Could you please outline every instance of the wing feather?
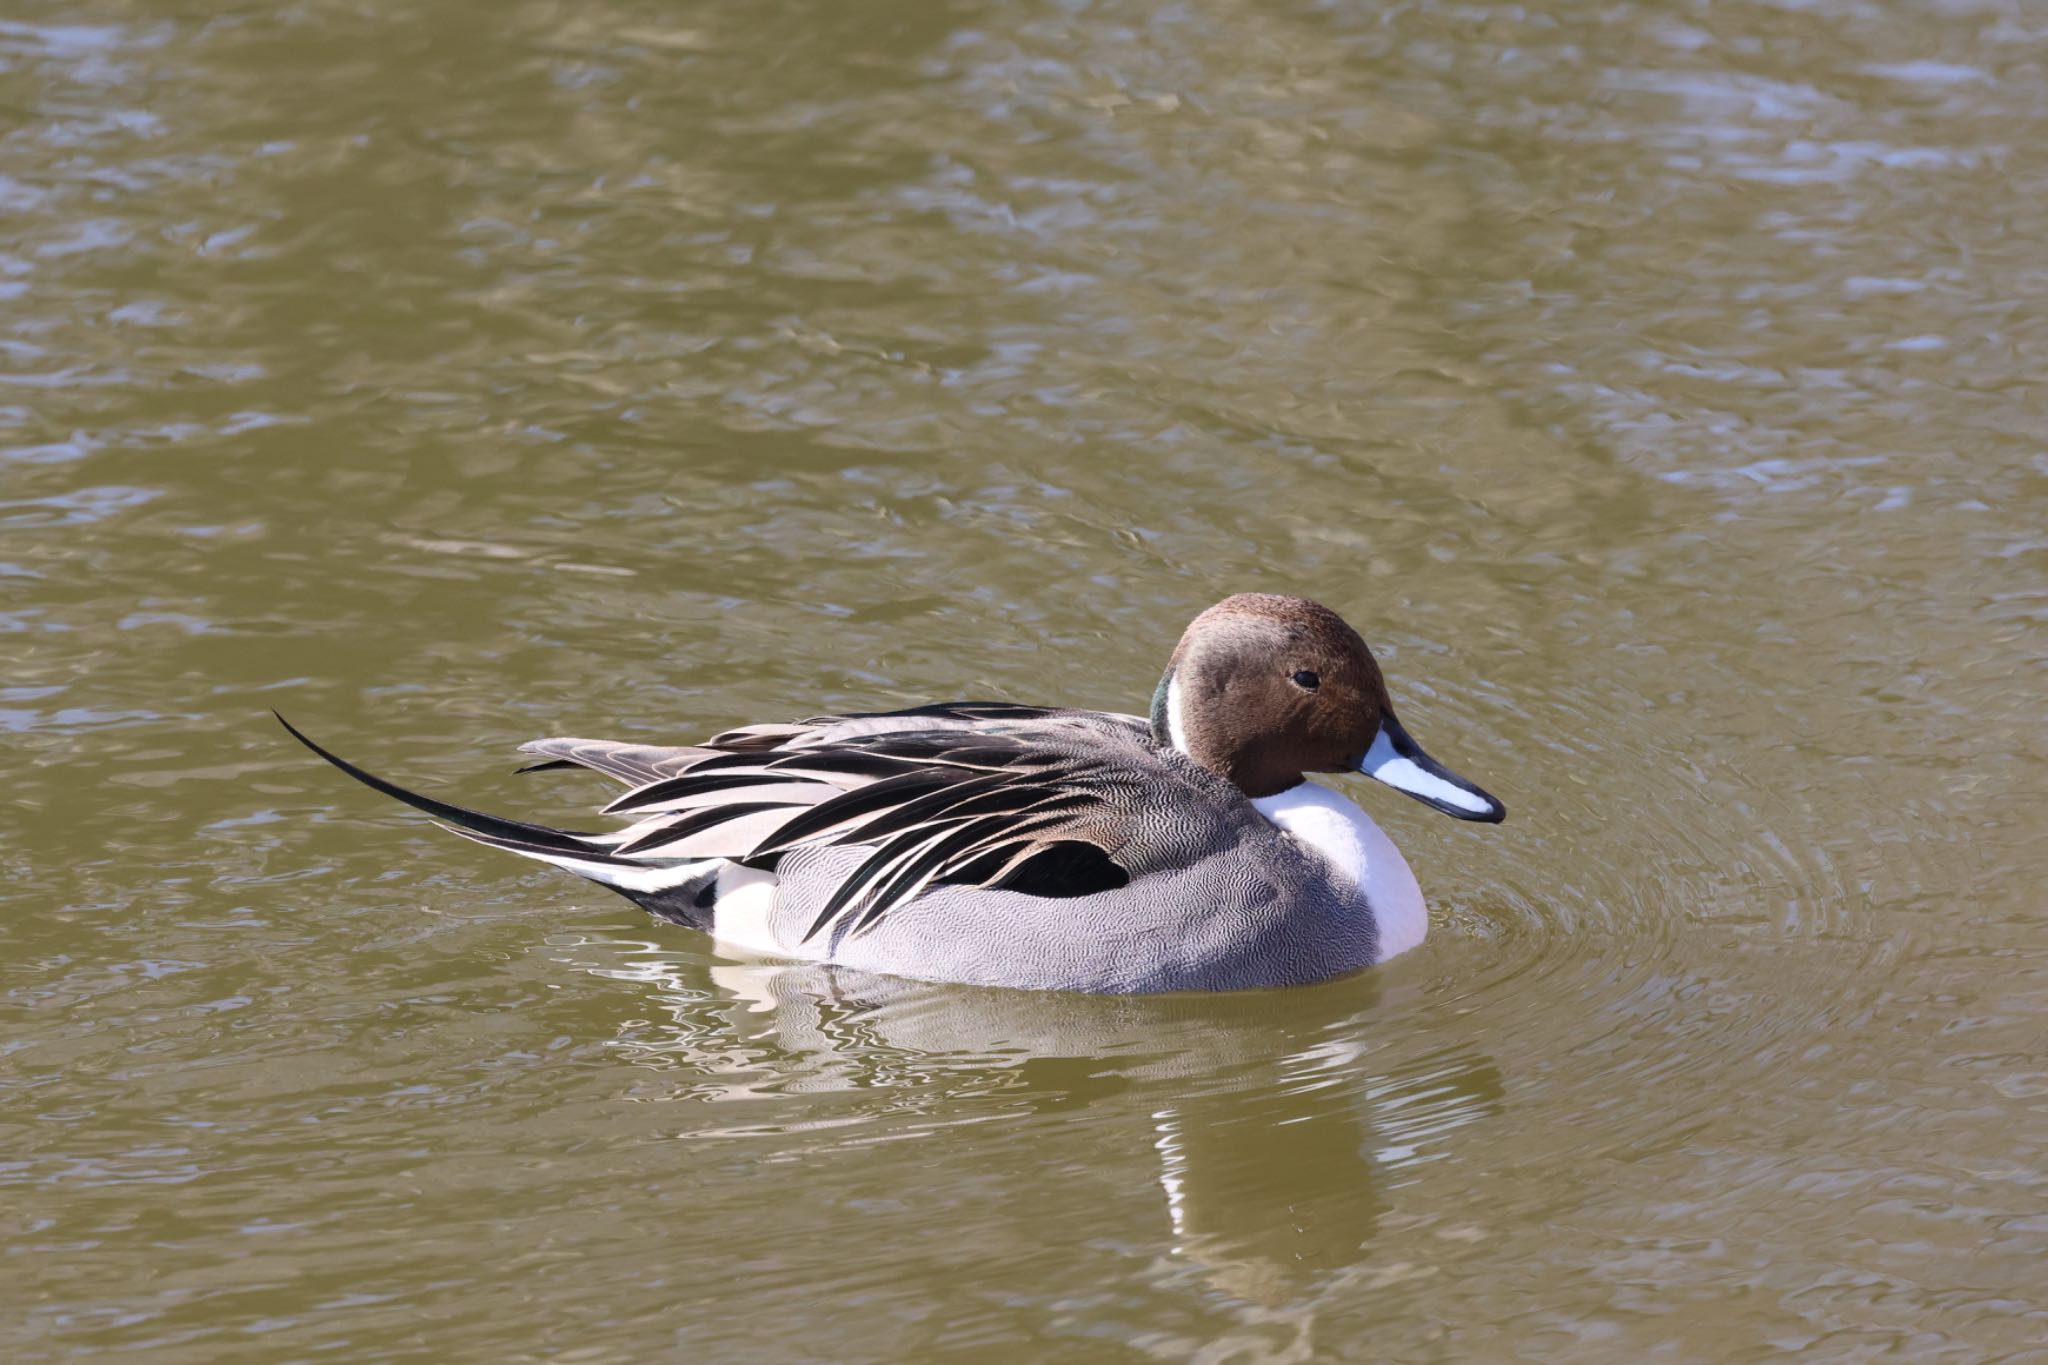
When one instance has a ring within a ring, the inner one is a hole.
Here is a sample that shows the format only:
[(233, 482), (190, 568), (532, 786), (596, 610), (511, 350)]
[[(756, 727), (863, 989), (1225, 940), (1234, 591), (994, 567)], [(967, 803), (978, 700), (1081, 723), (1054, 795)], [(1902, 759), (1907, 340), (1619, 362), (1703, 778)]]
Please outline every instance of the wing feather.
[(909, 902), (935, 881), (986, 851), (991, 841), (1035, 834), (1051, 823), (1043, 820), (1022, 826), (1004, 816), (991, 816), (968, 820), (935, 838), (922, 841), (911, 853), (897, 860), (885, 877), (879, 879), (864, 903), (847, 919), (846, 934), (851, 937), (868, 932), (894, 907)]
[(1143, 780), (1136, 769), (1097, 761), (1103, 739), (1126, 744), (1139, 737), (1123, 718), (978, 701), (738, 728), (696, 746), (665, 748), (581, 740), (541, 740), (523, 747), (556, 765), (594, 767), (627, 782), (630, 788), (604, 809), (634, 822), (616, 835), (587, 836), (607, 857), (654, 867), (713, 857), (770, 869), (789, 854), (808, 849), (860, 849), (864, 855), (833, 889), (802, 936), (865, 934), (935, 884), (1014, 888), (1033, 896), (1078, 895), (1125, 884), (1132, 871), (1115, 860), (1128, 841), (1128, 801), (1115, 788)]
[(622, 814), (648, 811), (654, 808), (711, 794), (753, 787), (808, 783), (814, 780), (793, 774), (757, 771), (718, 771), (707, 775), (692, 771), (641, 786), (618, 798), (604, 808), (604, 814)]
[(701, 746), (663, 747), (618, 742), (570, 738), (554, 738), (533, 741), (520, 746), (520, 752), (541, 755), (546, 761), (522, 768), (523, 773), (565, 767), (583, 767), (598, 771), (630, 785), (639, 786), (668, 776), (714, 755), (717, 751)]
[(704, 824), (689, 832), (677, 834), (672, 827), (646, 837), (625, 851), (651, 857), (692, 860), (713, 857), (732, 859), (750, 856), (755, 848), (774, 839), (780, 827), (803, 807), (758, 804), (723, 808), (705, 814), (719, 814), (725, 818)]

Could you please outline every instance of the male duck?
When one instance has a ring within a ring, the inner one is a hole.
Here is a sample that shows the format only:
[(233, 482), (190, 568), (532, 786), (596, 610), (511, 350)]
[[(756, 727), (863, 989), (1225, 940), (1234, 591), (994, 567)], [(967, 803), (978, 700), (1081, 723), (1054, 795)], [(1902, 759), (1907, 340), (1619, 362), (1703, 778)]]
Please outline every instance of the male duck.
[(353, 766), (285, 726), (318, 755), (377, 790), (439, 817), (463, 837), (556, 864), (622, 893), (654, 914), (754, 952), (921, 978), (1017, 987), (1122, 993), (1267, 987), (1315, 981), (1385, 960), (1422, 942), (1428, 919), (1416, 880), (1391, 840), (1352, 802), (1303, 774), (1362, 771), (1458, 819), (1500, 822), (1503, 804), (1428, 758), (1398, 722), (1379, 669), (1362, 639), (1335, 613), (1307, 599), (1245, 593), (1213, 606), (1193, 620), (1173, 653), (1146, 718), (978, 701), (742, 727), (695, 746), (670, 748), (578, 739), (542, 739), (521, 747), (544, 758), (535, 768), (591, 767), (629, 785), (604, 811), (632, 820), (619, 832), (582, 834), (491, 816), (410, 792)]

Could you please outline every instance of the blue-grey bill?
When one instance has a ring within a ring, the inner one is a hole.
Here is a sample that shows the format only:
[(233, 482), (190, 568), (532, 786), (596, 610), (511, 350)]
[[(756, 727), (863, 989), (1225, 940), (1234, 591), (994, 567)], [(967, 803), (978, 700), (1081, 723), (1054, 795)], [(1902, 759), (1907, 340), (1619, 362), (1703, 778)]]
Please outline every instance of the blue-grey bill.
[(1505, 806), (1488, 793), (1430, 758), (1390, 713), (1384, 719), (1380, 731), (1360, 765), (1360, 771), (1446, 814), (1469, 821), (1497, 823), (1505, 819)]

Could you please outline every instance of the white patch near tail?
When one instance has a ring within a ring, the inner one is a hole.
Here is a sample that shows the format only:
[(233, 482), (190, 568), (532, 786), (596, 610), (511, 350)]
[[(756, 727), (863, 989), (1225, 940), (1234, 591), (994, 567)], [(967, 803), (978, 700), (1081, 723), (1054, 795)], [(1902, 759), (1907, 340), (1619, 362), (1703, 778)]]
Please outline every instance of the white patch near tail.
[(777, 942), (771, 927), (779, 881), (775, 874), (726, 862), (719, 870), (711, 935), (721, 944), (764, 955), (786, 958), (801, 956)]
[(746, 952), (786, 959), (809, 959), (811, 955), (793, 951), (778, 942), (771, 928), (779, 880), (774, 874), (718, 859), (701, 859), (669, 865), (628, 867), (560, 854), (521, 849), (506, 850), (554, 865), (596, 882), (642, 893), (660, 892), (703, 876), (716, 863), (717, 875), (711, 934), (720, 944)]

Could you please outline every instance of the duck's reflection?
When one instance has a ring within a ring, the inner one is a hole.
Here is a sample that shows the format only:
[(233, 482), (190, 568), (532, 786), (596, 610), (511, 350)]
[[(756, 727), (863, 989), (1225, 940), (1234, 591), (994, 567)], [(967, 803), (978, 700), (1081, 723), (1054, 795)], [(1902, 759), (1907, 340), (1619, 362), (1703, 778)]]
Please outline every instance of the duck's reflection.
[[(968, 1079), (984, 1095), (994, 1074), (1004, 1104), (1050, 1114), (1086, 1108), (1099, 1131), (1127, 1133), (1126, 1156), (1151, 1148), (1176, 1251), (1203, 1267), (1212, 1286), (1256, 1303), (1293, 1298), (1317, 1276), (1361, 1261), (1386, 1206), (1381, 1171), (1432, 1159), (1431, 1140), (1492, 1111), (1502, 1094), (1492, 1061), (1464, 1047), (1434, 1051), (1390, 1046), (1374, 1030), (1395, 1014), (1378, 983), (1362, 977), (1324, 987), (1210, 996), (1102, 997), (929, 985), (817, 965), (694, 965), (665, 959), (649, 945), (585, 941), (572, 961), (608, 976), (649, 982), (672, 1027), (637, 1022), (627, 1051), (689, 1071), (696, 1078), (728, 1077), (734, 1093), (759, 1094), (765, 1058), (780, 1093), (923, 1086), (948, 1076)], [(940, 1083), (932, 1102), (957, 1107), (961, 1089)]]

